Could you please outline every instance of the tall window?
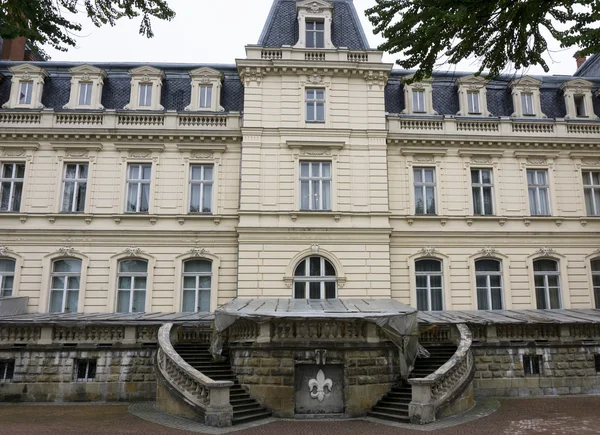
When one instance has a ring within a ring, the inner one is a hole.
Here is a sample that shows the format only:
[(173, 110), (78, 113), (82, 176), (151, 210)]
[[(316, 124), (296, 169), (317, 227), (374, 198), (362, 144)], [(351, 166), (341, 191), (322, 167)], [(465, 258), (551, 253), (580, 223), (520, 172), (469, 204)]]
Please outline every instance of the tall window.
[(426, 112), (425, 107), (425, 90), (419, 89), (413, 89), (412, 91), (413, 105), (413, 112), (418, 113), (424, 113)]
[(134, 312), (145, 312), (145, 307), (147, 280), (148, 262), (144, 260), (132, 259), (118, 261), (118, 281), (117, 312), (123, 313)]
[(582, 171), (584, 192), (587, 214), (589, 216), (600, 216), (600, 172), (590, 171)]
[(521, 97), (522, 111), (523, 115), (531, 116), (536, 114), (535, 113), (533, 105), (533, 94), (531, 93), (521, 93)]
[(316, 88), (306, 88), (306, 118), (307, 122), (325, 122), (325, 90)]
[(79, 90), (79, 105), (82, 106), (90, 106), (91, 104), (93, 85), (92, 83), (80, 83)]
[(480, 95), (479, 91), (468, 91), (467, 94), (468, 113), (471, 114), (480, 114), (481, 112), (479, 99)]
[(585, 101), (585, 96), (583, 95), (574, 95), (574, 103), (577, 117), (587, 117), (587, 113)]
[(541, 259), (533, 262), (536, 297), (538, 309), (557, 309), (561, 308), (560, 293), (560, 278), (559, 265), (558, 261), (549, 259)]
[(212, 262), (205, 260), (190, 260), (183, 263), (183, 295), (182, 312), (210, 312), (211, 287), (211, 272)]
[(539, 215), (551, 215), (549, 189), (548, 174), (547, 170), (527, 170), (528, 189), (530, 208), (530, 213), (532, 216)]
[(204, 108), (210, 108), (212, 105), (212, 92), (213, 88), (212, 85), (202, 85), (199, 87), (200, 91), (200, 98), (199, 107)]
[(32, 100), (33, 82), (22, 82), (20, 83), (19, 92), (19, 104), (31, 104)]
[(149, 212), (149, 205), (150, 189), (152, 165), (150, 164), (130, 164), (128, 167), (127, 190), (127, 212), (144, 213)]
[(331, 209), (331, 162), (300, 162), (300, 169), (301, 199), (301, 210), (307, 210), (326, 211)]
[(25, 171), (25, 163), (4, 163), (2, 166), (2, 177), (0, 180), (0, 212), (19, 212), (20, 210), (21, 201)]
[(306, 48), (324, 48), (325, 45), (324, 40), (324, 36), (325, 30), (323, 21), (310, 21), (306, 20)]
[(86, 192), (87, 187), (88, 165), (86, 164), (71, 163), (65, 165), (65, 172), (63, 182), (63, 187), (62, 212), (84, 212), (85, 208)]
[(499, 310), (503, 308), (502, 299), (502, 273), (501, 262), (497, 260), (480, 259), (475, 262), (477, 295), (478, 305), (478, 310)]
[(442, 281), (443, 277), (442, 270), (442, 261), (433, 259), (424, 259), (415, 261), (417, 302), (417, 309), (423, 311), (439, 311), (443, 310)]
[(78, 305), (81, 275), (81, 261), (77, 259), (62, 259), (60, 260), (55, 260), (52, 264), (51, 289), (50, 302), (50, 312), (77, 312)]
[(298, 265), (295, 270), (294, 277), (294, 299), (332, 299), (337, 297), (337, 285), (336, 272), (334, 266), (326, 259), (322, 257), (314, 256), (303, 259)]
[(593, 288), (595, 300), (595, 307), (600, 310), (600, 259), (598, 259), (591, 261), (592, 278)]
[(435, 215), (437, 211), (436, 210), (435, 191), (436, 187), (435, 170), (434, 168), (414, 168), (414, 181), (415, 203), (415, 214), (426, 214)]
[(140, 84), (139, 87), (139, 106), (144, 107), (148, 107), (152, 105), (152, 89), (153, 85), (151, 84)]
[(0, 297), (8, 297), (13, 295), (14, 280), (15, 268), (15, 261), (11, 259), (4, 258), (0, 258)]
[(490, 169), (471, 169), (472, 188), (473, 200), (474, 215), (494, 215), (493, 179), (492, 170)]
[(213, 179), (214, 165), (190, 165), (190, 200), (189, 213), (212, 213), (212, 199)]

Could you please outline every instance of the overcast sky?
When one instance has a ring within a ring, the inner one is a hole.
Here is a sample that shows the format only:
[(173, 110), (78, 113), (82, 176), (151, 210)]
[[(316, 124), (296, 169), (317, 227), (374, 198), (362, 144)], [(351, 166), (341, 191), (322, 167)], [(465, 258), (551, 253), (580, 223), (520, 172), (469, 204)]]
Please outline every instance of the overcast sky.
[[(244, 45), (257, 43), (273, 0), (168, 0), (169, 5), (174, 9), (177, 15), (170, 23), (154, 19), (152, 22), (155, 38), (148, 39), (138, 34), (139, 20), (120, 20), (115, 27), (95, 28), (82, 14), (75, 18), (84, 25), (83, 31), (77, 36), (78, 46), (65, 53), (45, 47), (52, 60), (91, 62), (112, 61), (198, 63), (216, 63), (233, 64), (236, 58), (245, 58)], [(561, 74), (570, 75), (577, 69), (573, 55), (576, 49), (559, 51), (556, 42), (551, 49), (556, 50), (547, 59), (551, 69), (549, 74)], [(363, 12), (375, 4), (375, 0), (354, 0), (366, 34), (373, 49), (383, 40), (378, 36), (373, 34), (372, 27)], [(458, 71), (472, 71), (476, 69), (476, 65), (466, 60), (457, 66)], [(531, 74), (543, 74), (543, 70), (538, 66), (526, 71)], [(398, 57), (386, 54), (383, 61), (393, 63)], [(439, 70), (447, 70), (449, 66), (442, 66)]]

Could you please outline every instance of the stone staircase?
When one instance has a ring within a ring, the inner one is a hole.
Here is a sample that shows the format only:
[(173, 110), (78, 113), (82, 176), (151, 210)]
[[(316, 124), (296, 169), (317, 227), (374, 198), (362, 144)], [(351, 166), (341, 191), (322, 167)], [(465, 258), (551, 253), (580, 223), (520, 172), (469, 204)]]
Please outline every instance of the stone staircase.
[[(368, 413), (369, 416), (382, 419), (404, 423), (410, 423), (409, 412), (409, 405), (412, 399), (412, 386), (409, 384), (393, 387), (390, 392), (381, 399)], [(457, 349), (455, 345), (448, 343), (449, 344), (431, 345), (423, 346), (430, 354), (430, 358), (418, 358), (415, 362), (415, 367), (408, 378), (423, 378), (431, 374), (443, 365), (453, 356)]]
[(174, 346), (175, 351), (191, 366), (206, 376), (215, 381), (230, 381), (234, 383), (230, 390), (230, 403), (233, 408), (233, 415), (232, 424), (235, 425), (249, 422), (265, 418), (270, 416), (272, 413), (262, 406), (245, 391), (239, 383), (236, 377), (232, 371), (228, 360), (221, 362), (214, 362), (208, 348), (208, 344), (204, 343), (184, 343), (175, 345)]

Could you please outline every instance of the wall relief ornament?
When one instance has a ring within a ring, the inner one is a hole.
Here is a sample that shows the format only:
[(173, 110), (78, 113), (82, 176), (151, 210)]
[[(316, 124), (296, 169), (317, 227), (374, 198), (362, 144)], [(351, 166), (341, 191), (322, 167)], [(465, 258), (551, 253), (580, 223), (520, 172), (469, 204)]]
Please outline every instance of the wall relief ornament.
[(311, 398), (316, 399), (320, 402), (324, 402), (322, 401), (331, 394), (333, 383), (331, 379), (326, 379), (323, 369), (319, 371), (314, 379), (310, 379), (308, 383)]
[(425, 247), (421, 249), (421, 251), (422, 255), (427, 256), (432, 256), (436, 254), (437, 250), (436, 248), (432, 247)]
[(582, 164), (586, 166), (600, 166), (600, 159), (584, 159), (586, 160), (582, 160)]
[(62, 247), (58, 248), (57, 252), (62, 256), (68, 257), (73, 255), (76, 251), (74, 247), (68, 246), (64, 246), (66, 247)]
[(139, 256), (142, 252), (141, 248), (137, 247), (127, 247), (123, 252), (128, 255), (126, 256), (133, 257)]
[(73, 157), (78, 158), (87, 157), (89, 153), (88, 151), (82, 150), (71, 150), (73, 151), (69, 151), (66, 155), (68, 157)]
[(430, 155), (416, 155), (412, 158), (415, 162), (424, 163), (433, 163), (434, 161), (434, 156)]
[(129, 157), (134, 158), (146, 158), (150, 156), (151, 156), (152, 152), (150, 151), (132, 151), (129, 153)]
[(547, 164), (547, 159), (542, 157), (538, 157), (534, 158), (527, 158), (527, 163), (529, 164), (538, 165), (542, 164), (543, 165)]
[(311, 245), (311, 250), (314, 255), (317, 255), (319, 252), (320, 248), (318, 244), (315, 244)]
[(203, 152), (205, 153), (195, 153), (190, 156), (194, 159), (208, 159), (213, 158), (213, 153), (207, 152)]
[(195, 257), (200, 257), (204, 255), (207, 252), (205, 248), (196, 248), (198, 247), (190, 249), (189, 253), (193, 255)]
[(309, 10), (314, 13), (321, 13), (322, 9), (320, 5), (316, 2), (313, 2), (310, 6)]
[(492, 158), (489, 156), (479, 156), (477, 157), (472, 157), (471, 159), (471, 163), (480, 164), (488, 164), (492, 163)]
[(300, 153), (301, 155), (306, 156), (330, 156), (332, 155), (331, 150), (327, 149), (309, 149), (311, 150), (306, 149), (302, 149)]
[(481, 253), (486, 257), (492, 257), (496, 256), (497, 251), (495, 248), (491, 247), (485, 247), (481, 249)]
[(0, 246), (0, 257), (3, 257), (7, 255), (8, 253), (12, 252), (10, 248), (6, 246)]
[(6, 149), (2, 151), (2, 156), (11, 157), (20, 157), (24, 155), (25, 155), (26, 151), (21, 149), (15, 149), (17, 150), (11, 149)]
[(543, 247), (539, 249), (539, 254), (540, 252), (541, 256), (548, 257), (552, 256), (555, 252), (554, 249), (546, 247)]
[(323, 78), (321, 75), (317, 74), (314, 74), (308, 77), (308, 82), (312, 84), (319, 84), (323, 82)]

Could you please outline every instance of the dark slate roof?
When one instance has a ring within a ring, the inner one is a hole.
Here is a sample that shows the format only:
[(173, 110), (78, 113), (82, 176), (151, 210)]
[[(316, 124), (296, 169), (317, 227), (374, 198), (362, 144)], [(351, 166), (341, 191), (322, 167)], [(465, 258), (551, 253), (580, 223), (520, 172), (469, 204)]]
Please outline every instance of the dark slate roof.
[[(205, 66), (221, 71), (224, 75), (221, 97), (221, 104), (227, 112), (234, 111), (243, 111), (244, 90), (235, 65), (166, 64), (148, 64), (166, 73), (162, 88), (161, 103), (166, 110), (183, 111), (186, 106), (190, 104), (191, 90), (189, 72), (195, 69)], [(130, 77), (128, 71), (146, 64), (138, 63), (88, 63), (104, 70), (108, 76), (104, 82), (102, 101), (103, 106), (109, 110), (121, 110), (129, 102), (130, 92)], [(60, 110), (69, 101), (71, 75), (69, 69), (82, 64), (70, 62), (32, 62), (48, 71), (49, 76), (45, 81), (42, 102), (49, 109)], [(6, 77), (0, 85), (0, 106), (8, 101), (10, 92), (10, 78), (11, 74), (8, 68), (23, 63), (3, 61), (0, 64), (0, 73)]]
[(600, 55), (594, 54), (587, 59), (577, 70), (574, 74), (574, 76), (584, 77), (600, 77)]
[[(258, 45), (272, 48), (287, 45), (294, 46), (298, 40), (298, 25), (296, 9), (296, 3), (302, 0), (274, 0), (273, 4), (258, 42)], [(346, 47), (352, 50), (366, 50), (370, 49), (366, 36), (360, 22), (353, 0), (327, 0), (333, 4), (332, 43), (337, 47)]]
[[(458, 91), (457, 79), (472, 74), (468, 73), (451, 72), (453, 73), (438, 73), (433, 75), (433, 108), (441, 115), (455, 115), (459, 110)], [(563, 93), (560, 89), (561, 84), (577, 77), (568, 76), (531, 76), (542, 81), (540, 92), (542, 112), (549, 118), (561, 118), (566, 116), (566, 110)], [(509, 83), (517, 76), (501, 76), (489, 82), (486, 87), (487, 91), (488, 110), (495, 116), (511, 116), (514, 111)], [(386, 112), (393, 114), (400, 114), (404, 108), (404, 99), (402, 78), (412, 73), (411, 71), (393, 70), (385, 90), (385, 100)], [(600, 87), (600, 76), (596, 77), (582, 77), (595, 83), (594, 90)], [(595, 114), (600, 115), (600, 99), (593, 97)]]

